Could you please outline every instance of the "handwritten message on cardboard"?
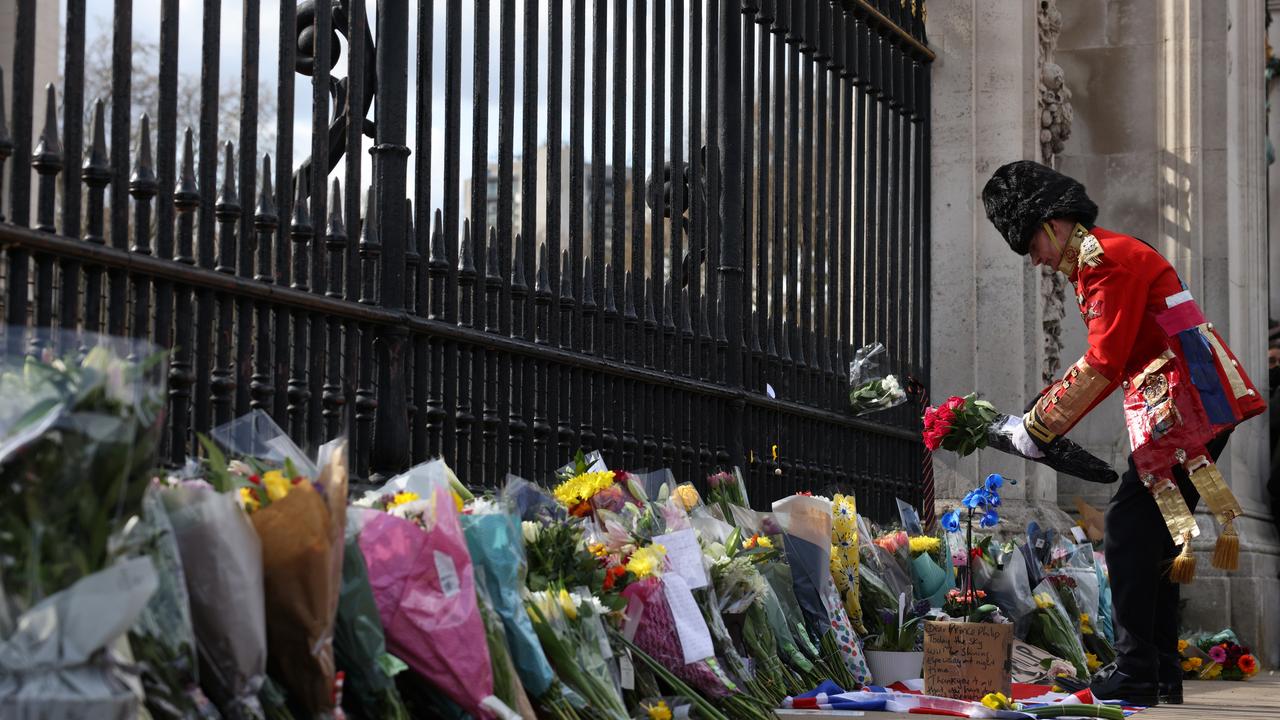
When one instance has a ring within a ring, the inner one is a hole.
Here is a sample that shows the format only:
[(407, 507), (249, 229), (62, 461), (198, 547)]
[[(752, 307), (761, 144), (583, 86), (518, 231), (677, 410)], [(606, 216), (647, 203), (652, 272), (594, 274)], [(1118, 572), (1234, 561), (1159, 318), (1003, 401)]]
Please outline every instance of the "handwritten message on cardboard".
[(1012, 625), (979, 623), (929, 622), (926, 624), (923, 666), (924, 690), (926, 694), (964, 700), (976, 701), (991, 692), (1002, 692), (1008, 695), (1011, 688), (1011, 657)]

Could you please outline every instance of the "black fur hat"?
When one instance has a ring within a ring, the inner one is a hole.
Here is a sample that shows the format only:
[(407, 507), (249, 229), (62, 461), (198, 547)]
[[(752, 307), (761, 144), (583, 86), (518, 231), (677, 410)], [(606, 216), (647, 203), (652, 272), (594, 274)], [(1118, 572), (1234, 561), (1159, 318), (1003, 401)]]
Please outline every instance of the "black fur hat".
[(1053, 218), (1066, 218), (1092, 229), (1098, 210), (1097, 206), (1088, 196), (1083, 185), (1077, 181), (1037, 162), (1024, 160), (1009, 163), (997, 169), (985, 186), (982, 196), (987, 216), (1015, 252), (1022, 256), (1028, 254), (1031, 239), (1040, 223)]

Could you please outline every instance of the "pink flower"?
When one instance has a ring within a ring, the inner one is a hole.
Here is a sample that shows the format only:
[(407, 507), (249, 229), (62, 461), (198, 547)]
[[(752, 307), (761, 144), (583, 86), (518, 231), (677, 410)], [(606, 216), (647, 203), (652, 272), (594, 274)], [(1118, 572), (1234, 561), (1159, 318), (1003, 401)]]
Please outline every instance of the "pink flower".
[(1227, 653), (1225, 649), (1222, 645), (1214, 645), (1208, 652), (1210, 659), (1217, 664), (1223, 664), (1227, 658)]
[(951, 396), (942, 406), (949, 409), (954, 412), (963, 410), (966, 404), (966, 402), (964, 398), (957, 396)]

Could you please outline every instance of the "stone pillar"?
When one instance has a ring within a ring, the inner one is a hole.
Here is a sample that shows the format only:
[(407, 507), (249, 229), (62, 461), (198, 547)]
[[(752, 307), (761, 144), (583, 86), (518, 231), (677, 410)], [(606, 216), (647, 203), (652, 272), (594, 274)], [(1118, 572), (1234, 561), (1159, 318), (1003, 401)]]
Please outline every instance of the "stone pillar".
[[(1025, 259), (1013, 253), (986, 218), (980, 197), (983, 185), (997, 167), (1012, 160), (1039, 157), (1039, 136), (1036, 3), (958, 0), (930, 5), (929, 39), (938, 56), (933, 68), (932, 129), (932, 357), (932, 400), (978, 391), (1004, 412), (1019, 413), (1040, 387), (1040, 278)], [(990, 472), (1000, 472), (1020, 482), (1006, 489), (1003, 528), (1016, 533), (1031, 516), (1059, 525), (1070, 522), (1056, 507), (1056, 476), (1036, 465), (988, 449), (963, 460), (944, 450), (934, 454), (938, 509), (946, 509)]]
[[(1250, 0), (1080, 0), (1061, 4), (1063, 28), (1057, 55), (1072, 89), (1075, 114), (1072, 139), (1061, 155), (1060, 170), (1081, 179), (1101, 209), (1097, 224), (1146, 239), (1172, 262), (1212, 322), (1218, 326), (1259, 388), (1265, 387), (1268, 289), (1265, 140), (1263, 100), (1264, 27), (1263, 4)], [(1200, 578), (1183, 593), (1189, 604), (1183, 623), (1188, 629), (1233, 626), (1269, 666), (1280, 662), (1280, 543), (1267, 511), (1265, 485), (1269, 471), (1266, 416), (1249, 421), (1235, 432), (1220, 465), (1247, 514), (1237, 525), (1244, 543), (1239, 571), (1225, 575), (1207, 561), (1215, 535), (1213, 519), (1200, 510)], [(1118, 396), (1099, 405), (1072, 433), (1073, 439), (1122, 468), (1128, 451)], [(1102, 508), (1115, 488), (1087, 485), (1065, 477), (1059, 485), (1059, 503), (1069, 508), (1078, 494)], [(1085, 327), (1069, 318), (1063, 325), (1064, 365), (1085, 349)]]
[[(60, 74), (60, 62), (62, 50), (62, 29), (58, 2), (38, 2), (37, 6), (37, 35), (33, 88), (36, 107), (24, 110), (33, 113), (33, 150), (45, 123), (45, 85), (52, 83), (57, 89), (60, 103), (64, 89), (64, 79)], [(16, 26), (16, 0), (0, 0), (0, 65), (4, 70), (3, 82), (6, 105), (0, 112), (6, 112), (7, 127), (13, 132), (12, 82)], [(14, 163), (11, 159), (5, 166), (4, 195), (0, 202), (6, 210), (3, 215), (10, 217), (8, 196)], [(30, 214), (34, 224), (36, 213), (37, 194), (34, 190), (37, 177), (33, 170), (28, 169), (32, 174), (32, 188)], [(59, 129), (62, 130), (62, 118), (58, 117)]]
[[(1268, 82), (1267, 95), (1269, 111), (1267, 119), (1268, 149), (1271, 159), (1268, 171), (1268, 197), (1267, 208), (1280, 208), (1280, 71)], [(1269, 276), (1277, 279), (1269, 283), (1269, 317), (1280, 322), (1280, 209), (1268, 213), (1267, 224), (1268, 228)], [(1267, 0), (1266, 5), (1272, 19), (1267, 30), (1268, 49), (1273, 56), (1280, 54), (1280, 0)]]

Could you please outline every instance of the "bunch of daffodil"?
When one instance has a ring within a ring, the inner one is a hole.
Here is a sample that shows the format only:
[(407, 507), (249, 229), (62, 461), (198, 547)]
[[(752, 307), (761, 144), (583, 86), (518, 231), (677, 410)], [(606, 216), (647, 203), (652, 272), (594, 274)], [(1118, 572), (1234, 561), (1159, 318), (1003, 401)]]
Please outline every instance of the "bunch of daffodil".
[(982, 698), (981, 703), (988, 708), (995, 710), (1014, 710), (1016, 709), (1012, 700), (1001, 692), (996, 692), (987, 694)]
[(673, 714), (665, 700), (660, 700), (656, 703), (643, 706), (648, 720), (672, 720)]
[(768, 536), (764, 536), (757, 534), (753, 534), (751, 537), (746, 539), (743, 544), (743, 549), (762, 548), (773, 548), (774, 546), (772, 541)]
[(1056, 607), (1055, 601), (1046, 593), (1036, 593), (1033, 598), (1038, 609), (1051, 609)]

